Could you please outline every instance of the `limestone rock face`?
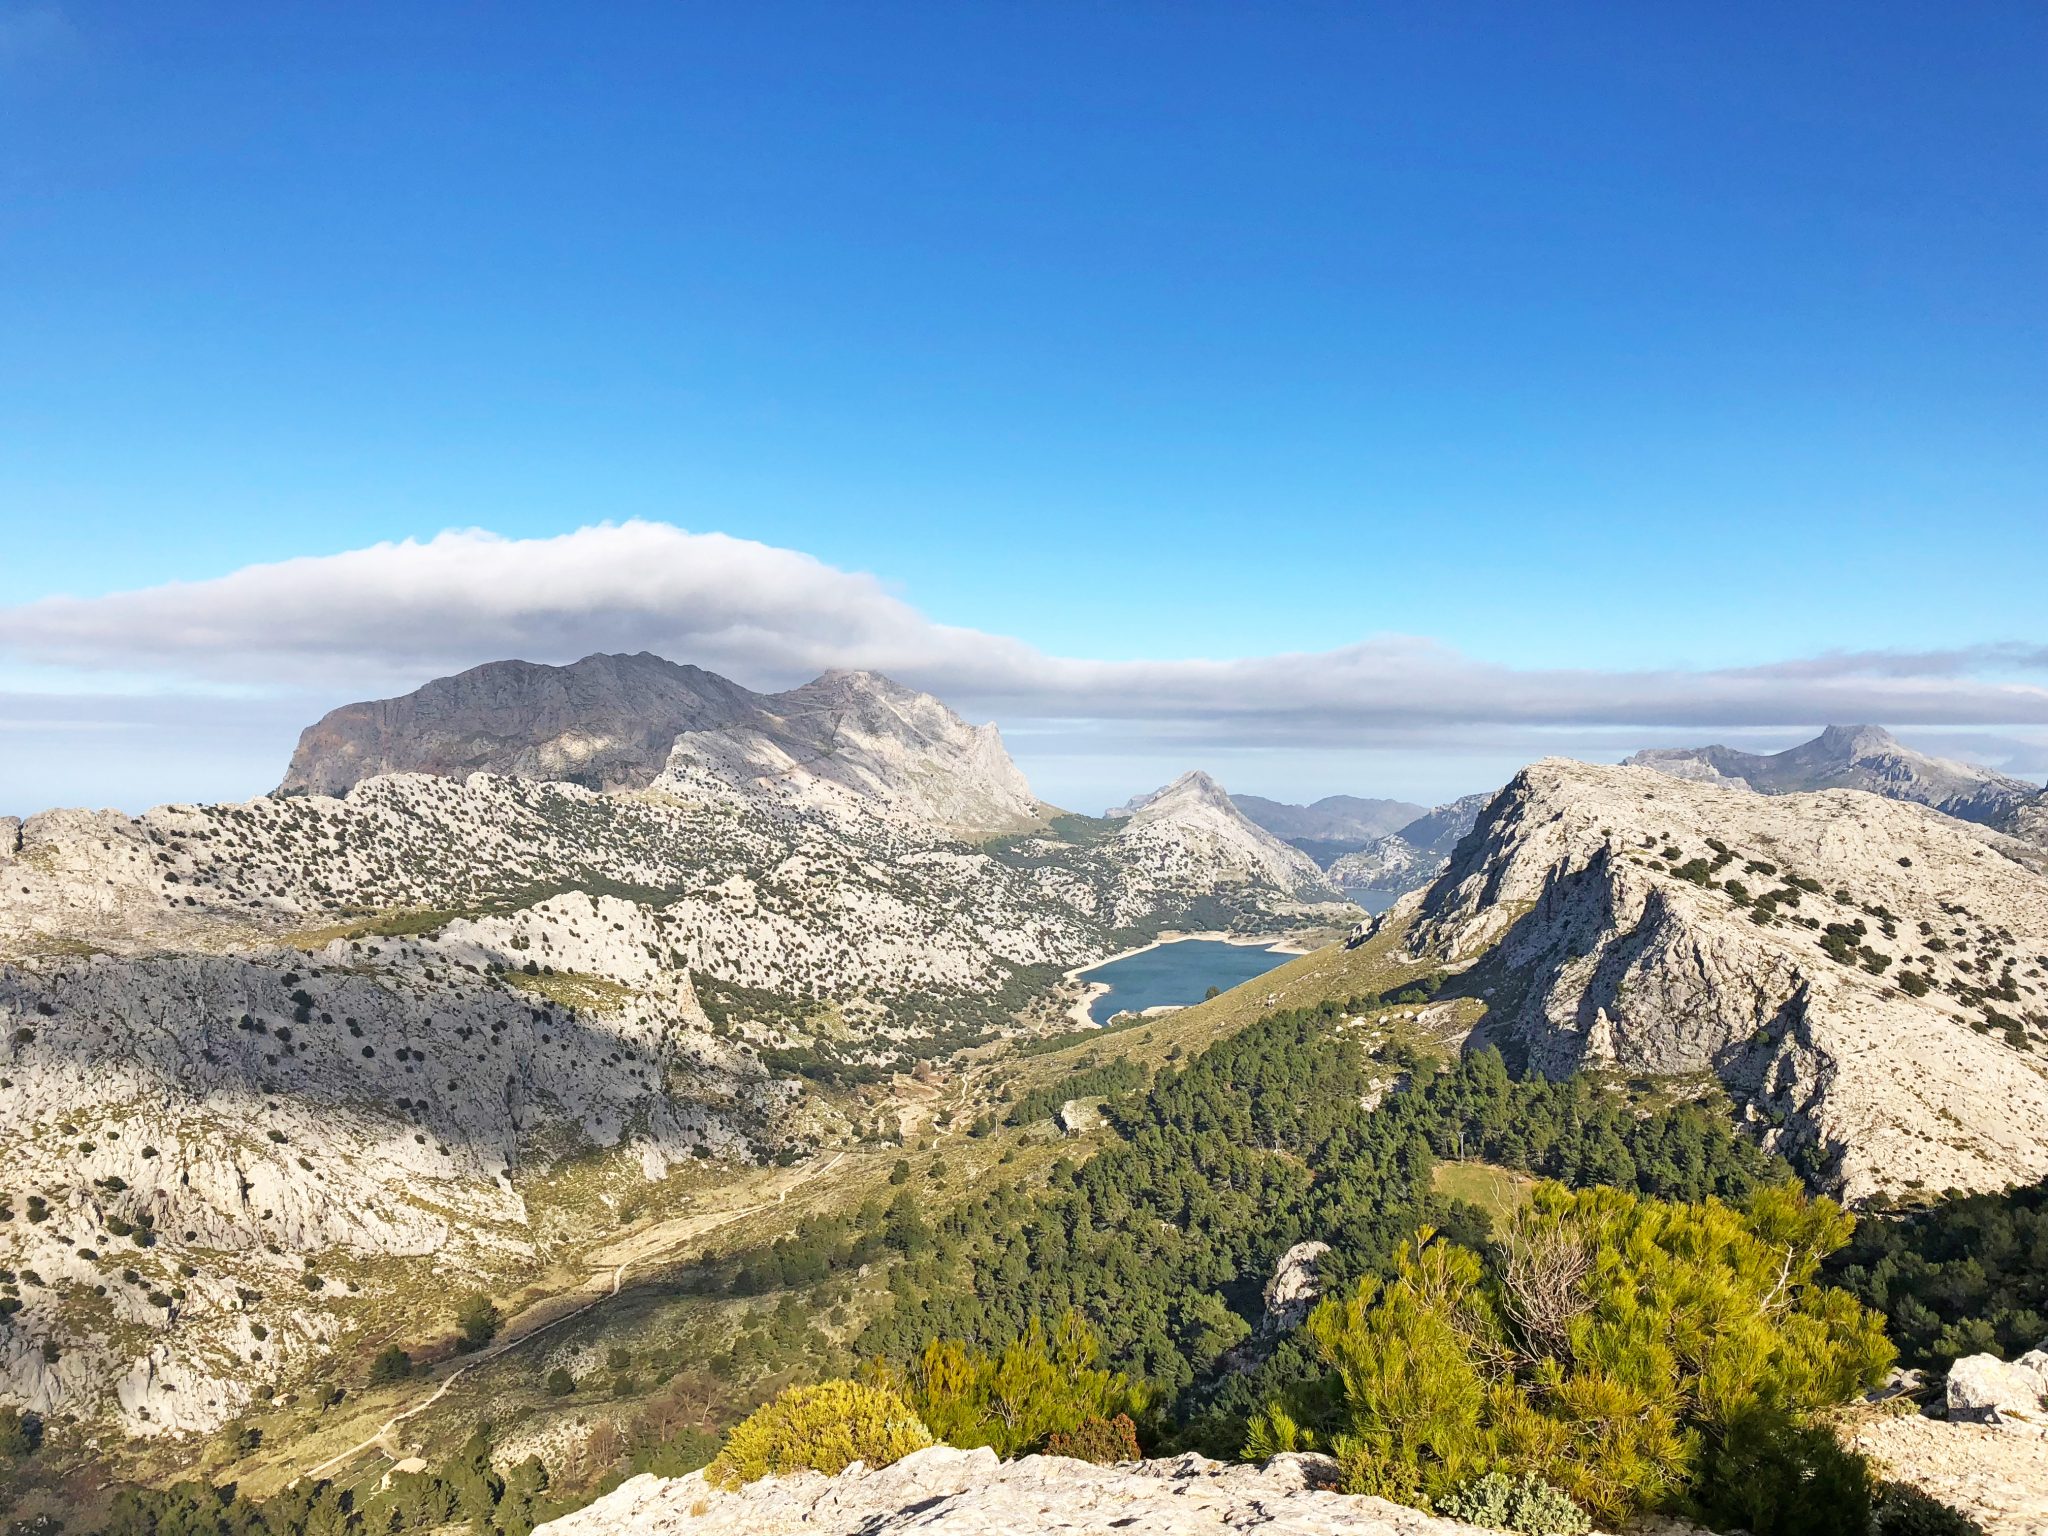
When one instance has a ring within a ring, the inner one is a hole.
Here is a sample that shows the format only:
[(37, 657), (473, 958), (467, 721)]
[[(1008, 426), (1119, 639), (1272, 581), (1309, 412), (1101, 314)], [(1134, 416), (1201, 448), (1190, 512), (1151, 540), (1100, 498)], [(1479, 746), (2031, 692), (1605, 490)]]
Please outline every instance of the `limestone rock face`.
[(1988, 1536), (2039, 1536), (2048, 1529), (2048, 1436), (2016, 1434), (1983, 1424), (1945, 1422), (1912, 1414), (1881, 1414), (1856, 1423), (1846, 1437), (1855, 1449), (1870, 1457), (1881, 1478), (1906, 1485), (1969, 1518)]
[[(2012, 807), (1997, 824), (2003, 830), (2014, 836), (2048, 849), (2048, 790), (2043, 790)], [(0, 838), (4, 838), (4, 826), (0, 826)]]
[(878, 1471), (856, 1466), (833, 1478), (813, 1473), (762, 1480), (730, 1492), (709, 1487), (700, 1473), (677, 1479), (638, 1476), (581, 1510), (538, 1528), (536, 1536), (840, 1536), (1099, 1536), (1217, 1536), (1256, 1531), (1261, 1536), (1480, 1536), (1479, 1529), (1380, 1500), (1327, 1491), (1329, 1466), (1318, 1458), (1284, 1455), (1259, 1466), (1219, 1464), (1196, 1455), (1108, 1467), (1043, 1455), (1000, 1463), (992, 1451), (935, 1446)]
[(1452, 968), (1484, 963), (1492, 1010), (1483, 1032), (1549, 1075), (1591, 1066), (1626, 1073), (1718, 1077), (1762, 1136), (1853, 1201), (1922, 1188), (1996, 1188), (2048, 1174), (2048, 887), (2038, 849), (1918, 806), (1846, 790), (1771, 797), (1707, 786), (1641, 768), (1610, 768), (1552, 759), (1525, 769), (1500, 796), (1433, 886), (1405, 899), (1385, 921), (1410, 923), (1409, 947)]
[(995, 725), (970, 726), (942, 702), (872, 672), (832, 671), (796, 690), (763, 698), (756, 714), (747, 721), (679, 734), (673, 747), (672, 766), (698, 768), (746, 793), (774, 795), (811, 808), (830, 809), (849, 797), (931, 825), (969, 835), (1020, 831), (1042, 822), (1041, 808), (1020, 770), (1008, 756)]
[(1336, 901), (1341, 899), (1312, 859), (1256, 825), (1240, 811), (1220, 784), (1206, 773), (1191, 770), (1160, 790), (1138, 798), (1108, 813), (1126, 823), (1112, 841), (1134, 866), (1204, 883), (1215, 881), (1266, 884), (1294, 898), (1310, 901)]
[(1866, 726), (1828, 726), (1818, 738), (1776, 754), (1754, 754), (1721, 746), (1644, 750), (1627, 759), (1627, 765), (1645, 767), (1696, 782), (1769, 794), (1801, 793), (1830, 788), (1858, 789), (1886, 797), (1924, 804), (1961, 819), (1996, 825), (2018, 804), (2037, 793), (2040, 786), (1972, 765), (1929, 756), (1904, 746), (1880, 727)]
[[(564, 1007), (539, 994), (481, 982), (465, 969), (487, 951), (474, 932), (368, 955), (339, 941), (319, 951), (40, 958), (0, 966), (0, 1201), (13, 1215), (0, 1229), (0, 1262), (22, 1307), (0, 1329), (0, 1396), (48, 1415), (116, 1413), (131, 1434), (207, 1431), (245, 1408), (258, 1385), (311, 1370), (336, 1334), (335, 1309), (425, 1284), (454, 1293), (484, 1277), (524, 1272), (545, 1237), (525, 1192), (551, 1165), (544, 1147), (617, 1151), (624, 1179), (654, 1178), (700, 1154), (752, 1162), (771, 1141), (806, 1130), (790, 1091), (737, 1048), (706, 1033), (683, 974), (641, 977), (630, 1008)], [(628, 915), (618, 904), (583, 907), (591, 921)]]
[(1041, 821), (1039, 806), (992, 725), (971, 727), (937, 699), (869, 672), (832, 671), (788, 693), (759, 694), (710, 672), (644, 654), (590, 656), (565, 667), (501, 661), (433, 681), (405, 697), (342, 706), (303, 733), (280, 791), (339, 796), (368, 778), (404, 772), (461, 778), (480, 772), (527, 779), (572, 782), (594, 790), (639, 789), (654, 784), (676, 755), (743, 792), (777, 794), (819, 810), (849, 797), (957, 832), (984, 834), (1021, 830)]
[(1987, 1353), (1957, 1359), (1949, 1371), (1946, 1388), (1946, 1408), (1951, 1422), (1981, 1423), (2039, 1434), (2048, 1434), (2048, 1378), (2048, 1354), (2036, 1349), (2009, 1363)]
[(1338, 858), (1329, 866), (1329, 878), (1347, 893), (1401, 893), (1422, 887), (1442, 871), (1458, 842), (1468, 833), (1492, 797), (1492, 791), (1463, 797), (1430, 811), (1358, 851)]
[(1309, 1239), (1293, 1245), (1281, 1255), (1263, 1291), (1264, 1324), (1268, 1332), (1283, 1332), (1300, 1324), (1320, 1292), (1319, 1259), (1329, 1251), (1330, 1244)]
[(404, 697), (350, 704), (334, 710), (303, 733), (282, 784), (283, 792), (340, 795), (365, 779), (393, 773), (426, 773), (459, 778), (478, 772), (576, 782), (595, 789), (645, 786), (660, 772), (679, 733), (731, 725), (755, 715), (764, 697), (709, 672), (643, 653), (635, 655), (593, 655), (565, 667), (501, 660), (433, 681)]

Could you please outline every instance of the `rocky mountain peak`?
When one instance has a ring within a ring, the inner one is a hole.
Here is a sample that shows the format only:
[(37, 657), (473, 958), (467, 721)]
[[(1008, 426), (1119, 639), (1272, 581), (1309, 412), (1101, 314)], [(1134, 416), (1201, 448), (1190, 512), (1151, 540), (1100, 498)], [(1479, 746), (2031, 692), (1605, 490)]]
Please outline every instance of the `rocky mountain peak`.
[(1205, 771), (1191, 769), (1156, 791), (1136, 797), (1106, 814), (1127, 823), (1117, 840), (1128, 845), (1154, 844), (1159, 849), (1158, 857), (1235, 873), (1235, 877), (1272, 885), (1299, 899), (1320, 902), (1339, 898), (1312, 858), (1258, 826), (1239, 809), (1223, 786)]
[(1626, 766), (1644, 767), (1698, 782), (1768, 794), (1795, 794), (1827, 789), (1852, 789), (1926, 805), (1961, 819), (1993, 825), (2005, 824), (2019, 805), (2037, 793), (2036, 785), (1971, 764), (1935, 757), (1903, 745), (1881, 726), (1831, 724), (1818, 737), (1775, 754), (1758, 754), (1723, 746), (1653, 749), (1638, 752), (1626, 760)]
[(881, 810), (972, 835), (1017, 830), (1039, 821), (1038, 803), (992, 725), (970, 726), (941, 701), (876, 672), (837, 668), (785, 693), (761, 694), (700, 668), (643, 652), (631, 655), (596, 654), (562, 667), (506, 660), (433, 681), (404, 697), (342, 706), (305, 731), (279, 792), (343, 795), (367, 779), (400, 772), (463, 778), (478, 772), (573, 783), (598, 791), (644, 790), (671, 773), (670, 787), (687, 793), (711, 783), (733, 792), (799, 800), (817, 809)]
[(731, 788), (827, 811), (850, 809), (901, 815), (969, 836), (1016, 831), (1041, 823), (1041, 809), (1025, 777), (1010, 758), (995, 724), (970, 725), (942, 701), (875, 672), (835, 669), (789, 692), (763, 697), (749, 719), (677, 736), (666, 781), (679, 790), (707, 776)]
[(2048, 1014), (2040, 957), (2048, 952), (2048, 879), (2039, 850), (1918, 805), (1843, 790), (1779, 795), (1743, 793), (1644, 770), (1550, 759), (1525, 769), (1491, 803), (1434, 884), (1394, 908), (1414, 951), (1453, 968), (1482, 964), (1501, 1005), (1484, 1030), (1548, 1076), (1591, 1067), (1642, 1076), (1716, 1075), (1767, 1143), (1850, 1200), (1898, 1198), (1911, 1189), (1991, 1189), (2048, 1175), (2048, 1047), (2034, 1021)]
[(762, 696), (707, 670), (645, 653), (595, 654), (561, 666), (514, 660), (495, 661), (429, 682), (408, 695), (340, 706), (302, 733), (279, 792), (341, 795), (366, 778), (412, 771), (458, 778), (477, 772), (572, 782), (597, 790), (644, 787), (660, 772), (677, 733), (732, 724), (759, 709)]
[(1157, 808), (1179, 804), (1198, 804), (1221, 811), (1226, 808), (1233, 814), (1241, 815), (1223, 786), (1209, 774), (1199, 769), (1184, 773), (1150, 797), (1143, 808)]
[(882, 673), (866, 669), (827, 669), (812, 681), (773, 697), (783, 713), (808, 707), (825, 708), (899, 707), (932, 697), (898, 682)]
[(1845, 762), (1854, 762), (1869, 756), (1901, 750), (1901, 743), (1881, 726), (1866, 725), (1828, 725), (1811, 745), (1819, 757), (1833, 756)]
[(1169, 814), (1177, 810), (1198, 806), (1251, 823), (1221, 784), (1204, 770), (1188, 770), (1158, 789), (1135, 796), (1120, 806), (1109, 809), (1105, 816), (1118, 819), (1131, 818), (1144, 813)]

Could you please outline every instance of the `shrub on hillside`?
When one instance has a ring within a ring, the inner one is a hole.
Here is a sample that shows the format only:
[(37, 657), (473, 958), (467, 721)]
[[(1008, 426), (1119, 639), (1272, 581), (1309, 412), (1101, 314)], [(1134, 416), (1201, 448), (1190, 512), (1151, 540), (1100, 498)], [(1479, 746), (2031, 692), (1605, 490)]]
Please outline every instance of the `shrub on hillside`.
[(1988, 1536), (1980, 1523), (1907, 1484), (1889, 1483), (1880, 1487), (1873, 1501), (1871, 1530), (1874, 1536)]
[(1868, 1512), (1867, 1474), (1809, 1422), (1812, 1414), (1879, 1381), (1894, 1357), (1879, 1320), (1844, 1292), (1816, 1283), (1820, 1262), (1847, 1239), (1853, 1222), (1836, 1207), (1783, 1184), (1760, 1189), (1741, 1210), (1717, 1201), (1680, 1205), (1601, 1187), (1574, 1192), (1546, 1183), (1484, 1256), (1423, 1232), (1397, 1252), (1390, 1276), (1319, 1304), (1307, 1327), (1339, 1390), (1277, 1404), (1253, 1438), (1261, 1446), (1319, 1443), (1336, 1453), (1346, 1488), (1428, 1507), (1493, 1472), (1538, 1475), (1602, 1519), (1621, 1520), (1643, 1510), (1693, 1505), (1767, 1536), (1778, 1530), (1861, 1532)]
[(1591, 1518), (1563, 1492), (1529, 1472), (1516, 1479), (1496, 1471), (1467, 1483), (1439, 1502), (1438, 1513), (1475, 1525), (1532, 1536), (1582, 1536), (1591, 1529)]
[(373, 1359), (369, 1368), (368, 1379), (371, 1385), (383, 1385), (403, 1380), (411, 1375), (413, 1363), (408, 1353), (400, 1346), (394, 1344), (386, 1347)]
[(1093, 1415), (1084, 1418), (1073, 1431), (1055, 1431), (1047, 1439), (1045, 1450), (1048, 1455), (1067, 1457), (1101, 1465), (1111, 1465), (1140, 1460), (1143, 1456), (1135, 1424), (1127, 1413), (1119, 1413), (1108, 1419)]
[(35, 1452), (41, 1444), (42, 1426), (39, 1417), (11, 1405), (0, 1405), (0, 1458), (16, 1458), (25, 1457)]
[(1068, 1312), (1049, 1334), (1035, 1317), (1021, 1336), (995, 1355), (979, 1353), (954, 1340), (933, 1340), (908, 1372), (896, 1373), (886, 1366), (872, 1367), (872, 1378), (904, 1397), (943, 1442), (964, 1448), (990, 1447), (1006, 1458), (1044, 1447), (1052, 1435), (1075, 1435), (1087, 1419), (1105, 1420), (1145, 1410), (1147, 1395), (1121, 1375), (1098, 1367), (1102, 1349), (1098, 1336), (1077, 1313)]
[(872, 1467), (887, 1466), (933, 1443), (932, 1434), (899, 1395), (883, 1386), (836, 1379), (815, 1386), (788, 1388), (735, 1427), (704, 1475), (715, 1486), (731, 1488), (768, 1476), (810, 1470), (834, 1475), (858, 1460)]
[(464, 1352), (472, 1352), (482, 1348), (494, 1339), (502, 1323), (502, 1314), (486, 1292), (474, 1291), (465, 1295), (458, 1304), (455, 1321), (460, 1334), (458, 1349)]

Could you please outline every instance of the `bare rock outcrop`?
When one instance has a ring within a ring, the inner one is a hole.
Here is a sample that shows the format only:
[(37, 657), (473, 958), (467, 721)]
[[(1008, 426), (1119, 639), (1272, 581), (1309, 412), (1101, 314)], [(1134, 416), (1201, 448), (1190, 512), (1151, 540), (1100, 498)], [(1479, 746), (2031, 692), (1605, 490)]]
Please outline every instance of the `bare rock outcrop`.
[(1321, 1291), (1320, 1259), (1331, 1250), (1329, 1244), (1314, 1239), (1293, 1244), (1276, 1261), (1274, 1271), (1263, 1290), (1263, 1327), (1267, 1333), (1280, 1333), (1297, 1326), (1303, 1321)]
[(1386, 919), (1409, 925), (1409, 947), (1453, 969), (1484, 965), (1491, 1015), (1482, 1030), (1551, 1075), (1592, 1067), (1630, 1074), (1718, 1077), (1764, 1139), (1853, 1201), (1949, 1188), (1990, 1189), (2048, 1174), (2048, 888), (2038, 849), (1922, 807), (1851, 791), (1765, 797), (1691, 782), (1641, 768), (1611, 768), (1553, 759), (1525, 769), (1497, 799), (1441, 877)]
[(1903, 1485), (1974, 1521), (1986, 1536), (2039, 1536), (2048, 1529), (2048, 1436), (2021, 1435), (1983, 1424), (1946, 1422), (1910, 1413), (1879, 1413), (1848, 1427), (1844, 1438), (1870, 1460), (1881, 1478)]
[(1985, 1424), (2038, 1435), (2048, 1434), (2048, 1352), (2033, 1350), (2010, 1362), (1986, 1353), (1957, 1359), (1950, 1368), (1945, 1389), (1945, 1407), (1951, 1422)]
[[(1998, 823), (2000, 829), (2016, 837), (2048, 849), (2048, 788), (2013, 806)], [(0, 827), (0, 837), (4, 837), (4, 827)]]
[(640, 1475), (578, 1512), (537, 1528), (537, 1536), (881, 1536), (914, 1532), (937, 1536), (1220, 1536), (1237, 1531), (1264, 1536), (1481, 1536), (1477, 1528), (1380, 1500), (1328, 1491), (1328, 1465), (1315, 1458), (1282, 1455), (1260, 1466), (1222, 1464), (1194, 1455), (1106, 1467), (1047, 1455), (1000, 1463), (992, 1451), (935, 1446), (878, 1471), (855, 1466), (833, 1478), (813, 1473), (762, 1480), (730, 1492), (709, 1487), (700, 1473), (673, 1480)]
[(1234, 882), (1266, 884), (1290, 897), (1305, 901), (1336, 902), (1342, 899), (1311, 858), (1252, 822), (1233, 802), (1221, 785), (1206, 773), (1191, 770), (1153, 793), (1139, 797), (1108, 814), (1125, 822), (1112, 841), (1132, 864), (1202, 883)]
[(1043, 822), (1042, 808), (991, 724), (972, 726), (937, 699), (872, 672), (831, 671), (798, 689), (762, 698), (750, 718), (678, 735), (670, 768), (695, 767), (749, 794), (774, 796), (814, 809), (830, 810), (848, 799), (965, 836), (1026, 830)]
[(660, 774), (677, 734), (735, 724), (756, 714), (764, 698), (711, 672), (646, 654), (593, 655), (563, 667), (512, 660), (492, 662), (427, 684), (399, 698), (345, 704), (302, 732), (281, 791), (339, 796), (364, 779), (395, 773), (426, 773), (459, 778), (478, 772), (579, 783), (594, 789), (643, 787)]

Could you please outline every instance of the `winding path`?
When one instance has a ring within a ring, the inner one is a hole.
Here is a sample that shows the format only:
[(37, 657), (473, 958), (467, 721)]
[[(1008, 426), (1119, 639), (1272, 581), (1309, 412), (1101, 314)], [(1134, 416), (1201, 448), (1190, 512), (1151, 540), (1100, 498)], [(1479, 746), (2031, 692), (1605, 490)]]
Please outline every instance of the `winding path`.
[[(394, 1460), (399, 1459), (386, 1443), (401, 1423), (426, 1411), (440, 1401), (465, 1373), (618, 1296), (628, 1269), (663, 1255), (679, 1242), (696, 1239), (784, 1202), (789, 1192), (831, 1171), (849, 1155), (843, 1149), (828, 1161), (803, 1170), (770, 1199), (719, 1215), (701, 1228), (694, 1228), (699, 1217), (679, 1218), (680, 1224), (696, 1229), (674, 1235), (667, 1241), (614, 1265), (609, 1291), (519, 1334), (509, 1334), (465, 1359), (425, 1400), (388, 1418), (373, 1434), (307, 1470), (302, 1476), (317, 1478), (366, 1451), (377, 1450)], [(663, 1233), (663, 1223), (640, 1235), (636, 1245)]]

